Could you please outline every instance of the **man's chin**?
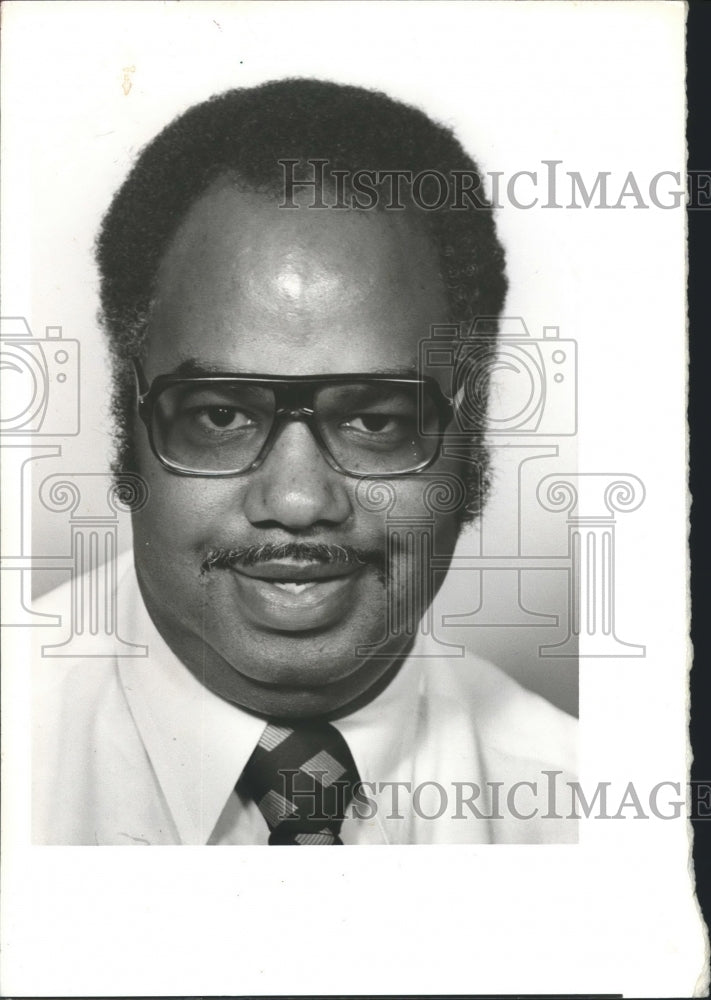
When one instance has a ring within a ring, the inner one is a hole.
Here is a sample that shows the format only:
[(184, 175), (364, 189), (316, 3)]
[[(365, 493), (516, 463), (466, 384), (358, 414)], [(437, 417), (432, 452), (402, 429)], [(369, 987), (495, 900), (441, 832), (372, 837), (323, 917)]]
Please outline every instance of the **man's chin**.
[[(377, 695), (395, 662), (400, 661), (411, 645), (411, 639), (392, 636), (388, 642), (380, 644), (386, 624), (382, 614), (371, 617), (367, 628), (359, 616), (346, 625), (320, 633), (263, 633), (244, 626), (239, 635), (216, 637), (208, 644), (201, 640), (192, 644), (191, 656), (181, 656), (201, 682), (224, 699), (261, 716), (298, 718), (342, 712), (350, 705), (365, 703)], [(356, 655), (361, 646), (372, 646), (375, 656)]]
[(282, 681), (264, 682), (233, 673), (231, 681), (203, 678), (213, 691), (239, 707), (265, 718), (295, 719), (313, 717), (335, 717), (346, 714), (373, 699), (390, 682), (403, 658), (397, 652), (376, 660), (357, 661), (348, 675), (330, 679), (327, 671), (316, 666), (310, 671), (302, 669), (296, 677), (293, 672)]
[[(255, 622), (234, 599), (233, 585), (205, 588), (199, 605), (190, 616), (177, 613), (176, 606), (167, 605), (161, 591), (160, 602), (153, 599), (156, 591), (141, 580), (144, 599), (152, 619), (171, 649), (201, 683), (225, 700), (260, 716), (296, 718), (340, 712), (348, 705), (374, 697), (379, 684), (407, 643), (395, 635), (381, 645), (387, 629), (382, 586), (374, 587), (369, 572), (356, 583), (357, 592), (347, 609), (341, 608), (342, 594), (336, 591), (335, 600), (342, 614), (335, 622), (330, 619), (333, 609), (330, 594), (325, 595), (328, 623), (316, 629), (309, 618), (289, 618), (291, 595), (277, 596), (279, 624), (285, 616), (292, 629), (276, 629), (273, 622)], [(370, 646), (378, 656), (365, 658), (357, 653)], [(322, 612), (316, 601), (313, 608), (317, 615)]]
[[(276, 697), (283, 693), (288, 698), (352, 688), (364, 685), (371, 674), (377, 674), (379, 662), (385, 664), (390, 657), (398, 654), (399, 646), (377, 648), (378, 658), (357, 655), (358, 637), (350, 632), (337, 634), (338, 630), (331, 631), (270, 634), (264, 644), (244, 642), (237, 646), (217, 647), (216, 651), (238, 684), (245, 684), (264, 692), (265, 696)], [(371, 638), (367, 635), (364, 641), (367, 648)]]

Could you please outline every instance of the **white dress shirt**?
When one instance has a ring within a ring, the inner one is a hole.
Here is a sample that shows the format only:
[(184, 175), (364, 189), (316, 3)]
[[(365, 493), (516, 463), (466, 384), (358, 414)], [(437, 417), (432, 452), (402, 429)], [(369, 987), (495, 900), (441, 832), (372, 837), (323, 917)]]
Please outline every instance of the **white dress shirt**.
[[(35, 843), (89, 845), (266, 845), (269, 830), (254, 801), (241, 797), (234, 787), (264, 728), (265, 722), (210, 692), (180, 661), (161, 637), (144, 607), (130, 552), (117, 560), (117, 601), (120, 637), (147, 646), (148, 655), (134, 658), (113, 654), (60, 659), (35, 655), (33, 682), (33, 839)], [(551, 789), (573, 778), (576, 737), (575, 720), (525, 689), (496, 667), (469, 654), (461, 659), (444, 656), (433, 640), (421, 637), (391, 683), (371, 702), (333, 724), (346, 737), (366, 793), (353, 805), (342, 826), (343, 844), (556, 843), (576, 841), (576, 823), (551, 801)], [(70, 588), (67, 584), (37, 602), (41, 611), (69, 616)]]

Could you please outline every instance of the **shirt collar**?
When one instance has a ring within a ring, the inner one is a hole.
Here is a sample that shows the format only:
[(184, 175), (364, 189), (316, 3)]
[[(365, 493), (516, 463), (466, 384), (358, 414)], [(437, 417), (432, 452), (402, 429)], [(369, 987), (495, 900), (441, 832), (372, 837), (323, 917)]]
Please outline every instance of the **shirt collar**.
[(411, 758), (412, 740), (417, 717), (416, 709), (422, 681), (422, 676), (416, 647), (406, 659), (393, 679), (376, 697), (353, 713), (332, 723), (346, 739), (356, 764), (362, 781), (381, 781), (387, 776), (396, 774), (402, 762)]
[[(118, 669), (130, 710), (183, 843), (206, 844), (232, 791), (256, 745), (266, 723), (208, 690), (185, 666), (162, 638), (144, 606), (132, 558), (121, 575), (119, 607), (131, 622), (131, 630), (148, 649), (147, 658), (119, 658)], [(375, 782), (397, 774), (401, 764), (410, 757), (417, 712), (416, 706), (422, 678), (419, 660), (414, 649), (391, 682), (374, 700), (334, 723), (347, 741), (363, 782)]]
[(133, 630), (148, 647), (147, 659), (120, 659), (118, 670), (132, 714), (183, 843), (205, 845), (265, 726), (264, 722), (214, 694), (195, 677), (168, 646), (153, 623), (145, 607), (132, 562), (121, 585), (124, 608), (132, 615)]

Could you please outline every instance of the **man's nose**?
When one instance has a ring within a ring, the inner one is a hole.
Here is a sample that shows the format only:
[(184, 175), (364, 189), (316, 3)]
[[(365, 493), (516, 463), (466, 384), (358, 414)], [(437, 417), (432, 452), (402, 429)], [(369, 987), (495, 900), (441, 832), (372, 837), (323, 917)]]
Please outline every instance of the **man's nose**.
[(303, 531), (316, 525), (343, 524), (352, 512), (346, 477), (332, 469), (327, 463), (312, 433), (303, 420), (292, 420), (280, 426), (270, 452), (261, 466), (248, 475), (248, 485), (244, 507), (247, 518), (254, 525), (273, 526), (277, 525), (292, 532)]

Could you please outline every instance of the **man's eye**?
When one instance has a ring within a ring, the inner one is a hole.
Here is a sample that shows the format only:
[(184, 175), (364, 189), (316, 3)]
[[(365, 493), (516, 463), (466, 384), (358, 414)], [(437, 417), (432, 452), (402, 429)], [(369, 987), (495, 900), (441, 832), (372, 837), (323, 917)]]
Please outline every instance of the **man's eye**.
[(247, 428), (253, 425), (253, 421), (243, 412), (233, 407), (223, 406), (212, 406), (196, 409), (192, 414), (201, 427), (210, 430), (238, 430)]
[(352, 417), (345, 421), (343, 426), (352, 428), (354, 430), (371, 434), (376, 433), (393, 432), (397, 431), (402, 423), (402, 419), (391, 414), (377, 413), (370, 413), (368, 414), (361, 414)]

